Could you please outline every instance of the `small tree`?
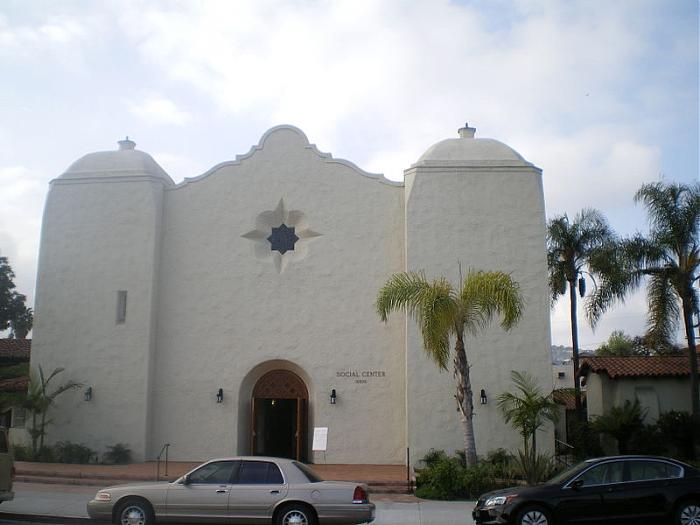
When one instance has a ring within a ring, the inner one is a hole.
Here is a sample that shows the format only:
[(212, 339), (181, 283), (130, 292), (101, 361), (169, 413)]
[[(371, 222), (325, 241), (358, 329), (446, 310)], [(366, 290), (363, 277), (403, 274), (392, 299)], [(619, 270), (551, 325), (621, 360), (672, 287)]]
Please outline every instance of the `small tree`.
[(38, 366), (38, 373), (30, 370), (30, 376), (27, 395), (25, 400), (24, 407), (32, 413), (32, 426), (29, 432), (32, 439), (32, 451), (34, 458), (38, 457), (39, 453), (44, 447), (44, 442), (47, 426), (52, 422), (47, 417), (48, 410), (53, 405), (56, 398), (65, 392), (70, 390), (74, 390), (83, 386), (81, 383), (71, 381), (59, 386), (54, 390), (49, 392), (50, 383), (55, 376), (64, 371), (64, 368), (55, 368), (48, 377), (45, 375), (41, 366)]
[(552, 394), (544, 395), (533, 376), (525, 372), (511, 371), (511, 378), (516, 388), (516, 393), (508, 392), (501, 394), (498, 399), (498, 405), (503, 414), (505, 421), (516, 429), (523, 438), (523, 448), (519, 462), (529, 484), (537, 482), (539, 467), (544, 460), (536, 454), (536, 433), (547, 421), (556, 422), (558, 418), (558, 405), (554, 400)]
[(617, 330), (611, 333), (607, 341), (598, 347), (595, 352), (596, 356), (624, 356), (635, 355), (637, 350), (635, 340), (627, 335), (622, 331)]
[(405, 272), (394, 274), (380, 290), (376, 302), (376, 309), (382, 321), (386, 321), (390, 311), (402, 310), (415, 319), (420, 329), (426, 354), (443, 370), (447, 369), (450, 356), (450, 340), (454, 338), (454, 355), (453, 359), (456, 390), (455, 397), (464, 433), (466, 464), (470, 467), (476, 464), (477, 459), (473, 420), (473, 397), (470, 375), (470, 367), (465, 347), (465, 336), (475, 335), (487, 328), (496, 314), (501, 317), (500, 326), (506, 330), (512, 329), (522, 316), (523, 300), (518, 283), (505, 273), (470, 270), (456, 288), (443, 277), (429, 282), (423, 273)]

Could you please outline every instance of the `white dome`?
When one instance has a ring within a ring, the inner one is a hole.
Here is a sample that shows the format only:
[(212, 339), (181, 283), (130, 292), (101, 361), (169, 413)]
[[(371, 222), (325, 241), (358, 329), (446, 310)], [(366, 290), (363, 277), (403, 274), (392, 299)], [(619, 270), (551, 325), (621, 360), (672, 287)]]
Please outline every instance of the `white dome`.
[(115, 151), (106, 151), (87, 154), (71, 164), (69, 168), (58, 179), (100, 178), (139, 176), (147, 176), (161, 179), (169, 184), (173, 184), (172, 180), (159, 164), (147, 153), (134, 149), (135, 143), (127, 139), (123, 141), (119, 141), (120, 149)]
[(474, 138), (475, 128), (466, 127), (459, 130), (460, 138), (445, 139), (431, 146), (417, 161), (417, 165), (433, 164), (468, 163), (485, 163), (491, 165), (530, 165), (518, 152), (498, 140), (486, 138)]

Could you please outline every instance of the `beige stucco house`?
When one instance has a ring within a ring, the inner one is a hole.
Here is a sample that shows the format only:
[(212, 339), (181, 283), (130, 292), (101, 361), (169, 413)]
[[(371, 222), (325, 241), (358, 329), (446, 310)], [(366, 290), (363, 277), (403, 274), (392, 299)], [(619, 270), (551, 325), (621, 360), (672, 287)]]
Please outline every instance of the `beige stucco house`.
[[(125, 139), (117, 150), (87, 154), (51, 182), (44, 213), (37, 285), (32, 366), (65, 367), (64, 377), (87, 385), (82, 391), (64, 393), (53, 410), (50, 440), (79, 441), (99, 451), (118, 442), (127, 443), (137, 459), (152, 459), (169, 442), (171, 459), (196, 460), (240, 453), (270, 454), (331, 463), (403, 463), (408, 450), (417, 461), (429, 448), (462, 449), (463, 440), (453, 394), (453, 373), (439, 371), (425, 355), (415, 322), (398, 313), (382, 324), (373, 307), (378, 290), (393, 272), (417, 270), (458, 280), (458, 266), (507, 271), (521, 284), (527, 305), (521, 323), (509, 334), (496, 326), (467, 345), (476, 400), (475, 426), (478, 453), (519, 446), (518, 434), (505, 425), (494, 400), (509, 387), (510, 370), (528, 371), (547, 389), (551, 388), (549, 312), (545, 249), (545, 221), (541, 171), (501, 141), (474, 137), (474, 128), (462, 127), (458, 137), (437, 142), (405, 171), (405, 183), (393, 182), (318, 150), (298, 128), (284, 125), (270, 129), (249, 152), (176, 185), (152, 157)], [(314, 430), (327, 428), (327, 450), (312, 451)], [(478, 403), (482, 388), (487, 397), (486, 405)]]
[(622, 406), (627, 401), (633, 402), (637, 400), (645, 414), (644, 423), (654, 424), (661, 414), (672, 410), (677, 411), (691, 412), (690, 377), (689, 357), (683, 355), (678, 356), (636, 356), (614, 357), (588, 357), (582, 358), (579, 372), (586, 387), (588, 419), (605, 414), (612, 406)]

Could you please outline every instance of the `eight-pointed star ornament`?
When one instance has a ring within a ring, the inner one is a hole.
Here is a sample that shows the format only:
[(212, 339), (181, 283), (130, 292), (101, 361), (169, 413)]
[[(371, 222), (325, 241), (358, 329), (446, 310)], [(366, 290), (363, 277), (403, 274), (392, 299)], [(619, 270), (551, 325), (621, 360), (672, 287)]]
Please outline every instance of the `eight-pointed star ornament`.
[(272, 227), (272, 233), (267, 238), (271, 245), (271, 250), (277, 251), (282, 255), (288, 251), (294, 250), (295, 244), (300, 238), (295, 234), (295, 227), (289, 227), (283, 223), (278, 227)]
[(278, 272), (282, 272), (290, 262), (303, 259), (308, 251), (308, 244), (312, 239), (321, 235), (321, 234), (309, 229), (305, 214), (298, 210), (288, 210), (282, 198), (275, 209), (263, 211), (256, 218), (256, 229), (241, 236), (255, 242), (255, 254), (260, 259), (267, 259), (272, 258), (274, 265)]

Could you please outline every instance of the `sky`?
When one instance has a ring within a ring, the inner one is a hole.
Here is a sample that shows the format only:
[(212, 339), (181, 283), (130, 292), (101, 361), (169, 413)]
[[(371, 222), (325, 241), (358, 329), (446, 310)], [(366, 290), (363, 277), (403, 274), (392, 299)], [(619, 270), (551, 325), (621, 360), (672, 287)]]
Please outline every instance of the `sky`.
[[(42, 212), (49, 182), (88, 152), (116, 149), (116, 141), (128, 135), (178, 182), (248, 151), (271, 126), (290, 123), (302, 129), (319, 149), (397, 181), (431, 144), (453, 136), (465, 122), (477, 128), (477, 136), (500, 139), (542, 169), (547, 218), (593, 206), (604, 213), (617, 233), (628, 235), (648, 228), (643, 208), (633, 203), (633, 195), (642, 183), (658, 181), (691, 183), (698, 180), (698, 3), (694, 0), (553, 0), (423, 1), (413, 0), (99, 1), (0, 0), (0, 255), (10, 258), (19, 291), (33, 301)], [(606, 314), (594, 333), (580, 316), (581, 347), (594, 349), (616, 328), (637, 336), (646, 330), (645, 294), (640, 292)], [(564, 299), (552, 310), (552, 343), (570, 345), (568, 300)]]

